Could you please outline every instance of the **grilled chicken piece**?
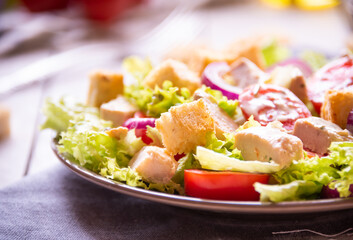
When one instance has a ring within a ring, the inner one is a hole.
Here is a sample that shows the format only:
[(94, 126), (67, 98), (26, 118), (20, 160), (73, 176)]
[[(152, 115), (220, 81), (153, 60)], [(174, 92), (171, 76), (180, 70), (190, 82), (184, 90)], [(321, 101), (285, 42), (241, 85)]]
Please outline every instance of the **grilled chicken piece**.
[(100, 110), (101, 118), (108, 121), (112, 121), (113, 122), (113, 126), (116, 127), (121, 126), (127, 119), (131, 118), (138, 109), (124, 98), (124, 97), (120, 96), (119, 97), (107, 103), (101, 105)]
[(310, 117), (308, 118), (298, 119), (295, 124), (293, 134), (302, 140), (305, 148), (313, 152), (323, 155), (327, 153), (331, 142), (344, 141), (353, 141), (353, 137), (349, 133), (347, 130), (342, 130), (338, 125), (317, 117)]
[(250, 85), (259, 83), (263, 82), (266, 78), (268, 78), (266, 73), (261, 70), (258, 66), (249, 60), (245, 58), (240, 58), (240, 59), (234, 62), (231, 66), (231, 74), (235, 85), (241, 88), (245, 88)]
[(177, 163), (174, 158), (167, 154), (165, 149), (160, 147), (152, 146), (145, 146), (132, 158), (129, 164), (130, 168), (134, 170), (140, 174), (145, 180), (149, 182), (165, 184), (169, 182), (174, 175), (177, 167)]
[(211, 115), (214, 119), (215, 123), (215, 129), (217, 138), (222, 139), (224, 139), (224, 133), (230, 133), (235, 132), (235, 130), (239, 127), (237, 123), (223, 110), (219, 107), (214, 98), (209, 94), (204, 91), (199, 89), (199, 90), (195, 91), (193, 98), (194, 100), (203, 99), (205, 102), (209, 110)]
[(269, 83), (281, 86), (287, 88), (291, 91), (304, 103), (308, 101), (308, 97), (306, 84), (305, 79), (302, 73), (298, 68), (291, 66), (287, 66), (283, 67), (276, 67), (272, 72), (269, 81), (266, 82)]
[(302, 158), (303, 154), (303, 145), (300, 139), (281, 130), (277, 128), (258, 126), (260, 127), (251, 127), (240, 131), (236, 133), (235, 138), (235, 147), (240, 150), (245, 160), (256, 160), (265, 162), (269, 161), (273, 161), (277, 163), (283, 167), (289, 166), (293, 160), (298, 160)]

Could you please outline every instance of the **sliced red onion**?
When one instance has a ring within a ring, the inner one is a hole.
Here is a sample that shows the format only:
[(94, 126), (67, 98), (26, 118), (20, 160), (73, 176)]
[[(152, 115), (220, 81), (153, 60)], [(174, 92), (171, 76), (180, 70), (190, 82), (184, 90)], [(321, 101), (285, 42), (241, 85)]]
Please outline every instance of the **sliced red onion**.
[(147, 126), (155, 127), (155, 124), (156, 118), (131, 118), (124, 122), (123, 127), (127, 127), (129, 129), (147, 129)]
[(350, 131), (351, 134), (353, 134), (353, 108), (349, 113), (348, 115), (346, 129)]
[(202, 75), (202, 83), (212, 89), (221, 91), (223, 95), (232, 100), (237, 99), (238, 99), (239, 95), (242, 91), (242, 89), (231, 85), (227, 84), (222, 77), (222, 75), (223, 75), (231, 70), (230, 66), (225, 62), (216, 62), (209, 64), (205, 69)]
[[(328, 186), (323, 186), (321, 193), (321, 198), (325, 199), (332, 198), (339, 198), (340, 196), (338, 191), (336, 190), (338, 189), (332, 189)], [(353, 184), (351, 184), (349, 190), (351, 193), (350, 197), (353, 197)]]
[(270, 73), (275, 67), (280, 66), (286, 66), (291, 65), (296, 67), (300, 69), (305, 77), (309, 77), (313, 74), (313, 70), (312, 69), (307, 63), (300, 59), (296, 58), (291, 58), (278, 63), (270, 67), (268, 70)]

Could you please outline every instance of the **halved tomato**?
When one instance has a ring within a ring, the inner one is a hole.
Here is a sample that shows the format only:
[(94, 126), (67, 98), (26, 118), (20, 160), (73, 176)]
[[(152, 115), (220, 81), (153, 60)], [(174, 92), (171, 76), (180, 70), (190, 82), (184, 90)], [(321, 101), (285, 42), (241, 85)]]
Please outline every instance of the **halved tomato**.
[(192, 169), (184, 170), (184, 184), (186, 195), (199, 198), (219, 200), (255, 201), (259, 201), (259, 193), (256, 192), (253, 185), (256, 182), (267, 184), (269, 180), (269, 174), (242, 173), (238, 172), (218, 172)]
[(247, 88), (240, 94), (239, 99), (241, 109), (246, 119), (253, 115), (255, 120), (257, 120), (261, 125), (266, 126), (270, 122), (277, 120), (280, 121), (287, 130), (293, 130), (295, 121), (300, 118), (304, 118), (312, 116), (310, 112), (302, 101), (297, 98), (291, 91), (285, 88), (278, 86), (266, 84), (255, 84), (257, 85), (252, 85)]

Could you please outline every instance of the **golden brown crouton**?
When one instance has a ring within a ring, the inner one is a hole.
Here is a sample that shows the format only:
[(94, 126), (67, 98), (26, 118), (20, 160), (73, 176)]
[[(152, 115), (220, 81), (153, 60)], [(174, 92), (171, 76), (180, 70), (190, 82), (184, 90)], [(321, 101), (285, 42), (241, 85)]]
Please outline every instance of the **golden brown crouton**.
[(264, 69), (265, 64), (261, 50), (261, 45), (263, 42), (260, 38), (252, 38), (244, 39), (236, 41), (230, 44), (225, 51), (228, 55), (229, 53), (229, 58), (234, 59), (233, 61), (234, 61), (242, 57), (244, 57), (248, 59), (257, 65), (259, 68)]
[(87, 105), (96, 107), (100, 107), (104, 103), (109, 101), (117, 97), (118, 95), (123, 93), (123, 74), (118, 74), (106, 72), (98, 72), (100, 71), (90, 74), (90, 83), (88, 95), (87, 100)]
[(101, 105), (100, 110), (101, 118), (105, 120), (110, 121), (112, 122), (114, 127), (117, 127), (122, 125), (127, 119), (131, 118), (138, 109), (124, 98), (123, 96), (119, 96), (119, 97), (115, 99)]
[(321, 108), (321, 117), (338, 125), (343, 129), (345, 129), (347, 124), (347, 120), (349, 112), (353, 109), (353, 90), (352, 88), (349, 90), (328, 90), (325, 95), (325, 99)]
[(168, 80), (172, 82), (174, 86), (181, 88), (183, 87), (187, 88), (192, 92), (193, 92), (202, 85), (199, 77), (195, 73), (188, 69), (188, 67), (183, 63), (172, 59), (168, 59), (163, 62), (158, 66), (151, 71), (146, 77), (144, 81), (144, 84), (151, 88), (153, 88), (156, 86), (162, 87), (164, 81)]
[(196, 72), (200, 77), (207, 65), (213, 62), (226, 62), (230, 64), (231, 63), (236, 60), (232, 57), (232, 56), (221, 51), (220, 51), (209, 49), (202, 48), (200, 49), (195, 50), (188, 54), (189, 58), (186, 63), (192, 71)]
[(128, 128), (124, 127), (120, 127), (116, 128), (112, 128), (105, 131), (109, 136), (118, 140), (120, 140), (126, 137), (128, 133)]
[(10, 113), (9, 109), (5, 107), (0, 105), (0, 139), (3, 139), (9, 136), (10, 134)]
[(156, 128), (161, 134), (163, 143), (167, 150), (169, 152), (174, 155), (178, 153), (186, 153), (192, 151), (197, 146), (206, 144), (206, 132), (214, 131), (215, 121), (212, 117), (206, 103), (203, 99), (199, 99), (199, 100), (170, 108), (168, 112), (162, 114), (160, 118), (156, 122)]

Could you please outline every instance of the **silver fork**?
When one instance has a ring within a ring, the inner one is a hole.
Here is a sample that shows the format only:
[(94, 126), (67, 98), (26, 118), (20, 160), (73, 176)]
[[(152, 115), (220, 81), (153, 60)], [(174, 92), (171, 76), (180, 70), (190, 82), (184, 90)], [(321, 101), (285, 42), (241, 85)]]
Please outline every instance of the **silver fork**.
[[(203, 29), (204, 24), (193, 16), (193, 11), (198, 7), (208, 2), (208, 0), (197, 0), (193, 1), (187, 1), (183, 4), (176, 7), (163, 21), (142, 37), (129, 43), (129, 46), (120, 45), (109, 43), (100, 43), (88, 44), (84, 46), (53, 55), (35, 62), (10, 75), (0, 77), (0, 98), (7, 96), (9, 94), (34, 84), (48, 79), (55, 74), (68, 68), (84, 64), (86, 66), (94, 66), (95, 63), (111, 61), (117, 59), (121, 59), (126, 56), (134, 53), (153, 55), (159, 55), (167, 49), (183, 44), (186, 44), (195, 39)], [(125, 49), (117, 53), (110, 49), (120, 49)], [(182, 33), (180, 30), (183, 25)]]

